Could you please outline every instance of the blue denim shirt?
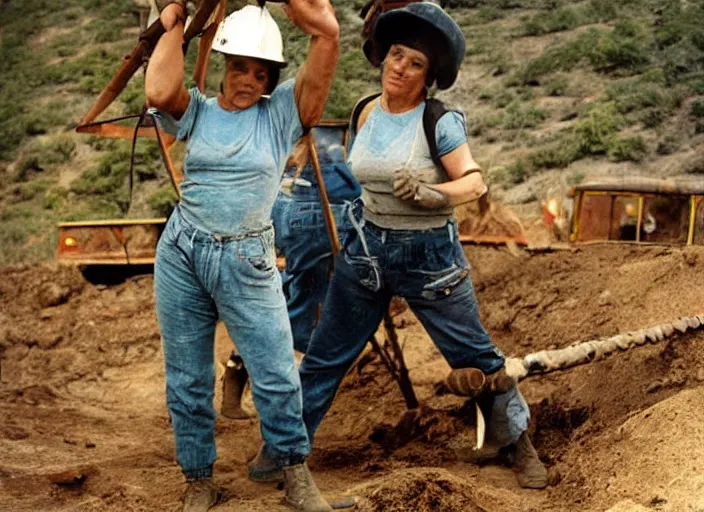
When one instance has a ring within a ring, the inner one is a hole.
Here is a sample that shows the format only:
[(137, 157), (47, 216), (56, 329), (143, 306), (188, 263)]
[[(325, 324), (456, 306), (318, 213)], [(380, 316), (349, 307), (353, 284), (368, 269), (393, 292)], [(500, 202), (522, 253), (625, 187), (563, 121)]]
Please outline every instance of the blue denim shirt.
[(180, 186), (182, 195), (181, 212), (187, 221), (209, 232), (224, 235), (233, 235), (262, 230), (271, 224), (271, 210), (277, 195), (285, 162), (295, 143), (302, 135), (302, 128), (294, 98), (294, 80), (289, 80), (279, 85), (269, 98), (263, 98), (253, 106), (243, 111), (226, 111), (219, 106), (216, 98), (207, 98), (194, 88), (189, 91), (190, 101), (187, 110), (178, 121), (161, 112), (164, 129), (181, 140), (188, 141), (184, 164), (184, 179)]

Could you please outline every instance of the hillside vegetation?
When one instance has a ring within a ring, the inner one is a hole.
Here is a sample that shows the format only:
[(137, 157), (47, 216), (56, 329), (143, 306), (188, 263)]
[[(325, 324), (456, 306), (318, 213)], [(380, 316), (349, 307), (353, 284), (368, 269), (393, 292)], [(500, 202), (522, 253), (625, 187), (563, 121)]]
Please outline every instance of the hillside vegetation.
[[(590, 0), (575, 2), (555, 0), (447, 0), (448, 10), (464, 29), (469, 44), (461, 76), (453, 89), (438, 96), (465, 109), (473, 150), (496, 190), (509, 192), (516, 186), (561, 169), (558, 175), (571, 184), (597, 172), (639, 172), (657, 175), (704, 172), (704, 0)], [(73, 129), (136, 42), (139, 30), (134, 0), (66, 0), (60, 3), (43, 0), (6, 0), (0, 3), (0, 188), (0, 256), (5, 263), (50, 259), (56, 244), (56, 221), (163, 215), (175, 200), (154, 143), (140, 140), (137, 148), (135, 189), (130, 203), (128, 181), (129, 143), (76, 134)], [(336, 8), (342, 27), (342, 52), (337, 76), (325, 116), (344, 119), (359, 96), (378, 88), (378, 71), (369, 66), (361, 51), (359, 8), (364, 2), (336, 0)], [(275, 5), (272, 9), (282, 28), (289, 64), (284, 77), (292, 76), (305, 55), (306, 40)], [(144, 102), (140, 72), (102, 118), (139, 113)], [(223, 60), (212, 56), (207, 90), (214, 95), (219, 85)], [(188, 53), (189, 68), (195, 60), (195, 44)], [(527, 201), (538, 199), (535, 192), (514, 200)], [(232, 10), (243, 3), (230, 2)]]

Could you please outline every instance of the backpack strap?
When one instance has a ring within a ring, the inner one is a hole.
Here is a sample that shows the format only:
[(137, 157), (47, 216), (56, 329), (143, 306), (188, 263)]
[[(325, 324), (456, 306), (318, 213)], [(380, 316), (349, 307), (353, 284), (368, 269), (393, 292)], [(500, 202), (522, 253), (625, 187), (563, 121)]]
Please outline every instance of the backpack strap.
[[(432, 161), (439, 167), (444, 168), (438, 151), (436, 135), (436, 126), (439, 121), (445, 114), (454, 110), (447, 107), (441, 100), (434, 98), (427, 98), (422, 120), (424, 131), (428, 144)], [(352, 111), (349, 128), (349, 140), (353, 140), (356, 135), (358, 124), (362, 113), (367, 105), (381, 96), (381, 93), (374, 93), (360, 99), (355, 106)]]
[(357, 126), (361, 115), (365, 107), (370, 103), (381, 96), (381, 92), (371, 94), (360, 99), (353, 108), (350, 120), (349, 129), (349, 137), (350, 141), (353, 140), (356, 135), (357, 131)]
[(444, 168), (439, 155), (438, 150), (436, 136), (436, 126), (442, 116), (451, 110), (447, 108), (443, 102), (435, 98), (427, 98), (425, 109), (423, 115), (423, 127), (428, 144), (432, 161), (439, 167)]

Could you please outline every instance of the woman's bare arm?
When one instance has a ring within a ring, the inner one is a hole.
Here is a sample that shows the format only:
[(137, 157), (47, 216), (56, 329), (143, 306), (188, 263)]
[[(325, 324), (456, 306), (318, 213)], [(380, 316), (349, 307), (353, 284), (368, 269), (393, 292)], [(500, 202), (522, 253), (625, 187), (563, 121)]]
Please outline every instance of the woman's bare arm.
[(296, 103), (302, 125), (309, 127), (314, 126), (321, 118), (334, 77), (338, 59), (339, 47), (339, 25), (329, 0), (291, 0), (285, 9), (291, 21), (303, 31), (311, 36), (306, 60), (298, 71), (294, 91)]
[(166, 32), (159, 40), (149, 61), (145, 77), (145, 94), (148, 105), (167, 113), (179, 120), (187, 109), (190, 99), (188, 92), (184, 84), (184, 58), (182, 49), (185, 13), (179, 4), (174, 3), (169, 5), (161, 12), (161, 20)]
[(451, 181), (440, 184), (432, 185), (432, 188), (441, 192), (447, 196), (450, 205), (454, 206), (475, 200), (487, 192), (487, 187), (483, 179), (480, 167), (472, 157), (468, 144), (465, 143), (449, 153), (441, 157), (441, 161)]

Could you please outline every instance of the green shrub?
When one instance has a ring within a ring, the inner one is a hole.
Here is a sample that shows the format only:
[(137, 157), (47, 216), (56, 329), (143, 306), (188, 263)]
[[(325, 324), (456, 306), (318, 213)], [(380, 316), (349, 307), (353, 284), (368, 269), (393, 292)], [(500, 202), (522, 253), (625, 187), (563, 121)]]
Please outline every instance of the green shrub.
[(0, 224), (0, 237), (2, 237), (3, 242), (2, 246), (5, 247), (0, 254), (5, 253), (3, 256), (3, 260), (6, 264), (12, 261), (7, 255), (9, 247), (22, 245), (27, 241), (28, 234), (21, 223), (10, 223), (4, 222)]
[(565, 75), (561, 74), (556, 74), (547, 79), (545, 85), (545, 93), (549, 96), (557, 97), (566, 95), (569, 85), (569, 79)]
[(528, 166), (523, 159), (519, 159), (506, 166), (505, 170), (506, 174), (505, 175), (509, 183), (514, 184), (518, 184), (524, 182), (528, 175)]
[(63, 203), (67, 199), (69, 192), (66, 188), (60, 187), (56, 187), (48, 190), (45, 194), (42, 200), (42, 208), (49, 210), (55, 210), (59, 208)]
[(483, 113), (479, 115), (475, 114), (468, 118), (466, 123), (469, 136), (472, 137), (478, 137), (487, 134), (490, 129), (500, 126), (503, 121), (503, 117), (499, 114)]
[(516, 129), (533, 128), (537, 126), (546, 119), (547, 115), (545, 111), (530, 104), (523, 104), (517, 101), (513, 101), (507, 108), (503, 124), (504, 129)]
[(643, 28), (638, 22), (619, 22), (610, 33), (599, 39), (599, 44), (589, 53), (589, 59), (592, 66), (596, 71), (610, 71), (619, 68), (633, 72), (637, 72), (650, 62), (649, 52), (649, 44), (645, 37)]
[(643, 83), (650, 83), (657, 84), (663, 86), (667, 85), (667, 80), (664, 71), (662, 67), (657, 67), (646, 70), (638, 79)]
[(495, 96), (497, 92), (496, 90), (492, 88), (485, 87), (481, 89), (480, 90), (477, 97), (481, 100), (490, 100), (495, 97)]
[(668, 116), (668, 114), (664, 109), (660, 108), (649, 108), (640, 112), (639, 117), (643, 124), (644, 128), (654, 128), (661, 125), (665, 120)]
[(664, 87), (657, 83), (646, 82), (641, 79), (617, 83), (607, 89), (606, 97), (614, 103), (617, 112), (626, 116), (626, 121), (632, 123), (641, 122), (647, 127), (652, 128), (658, 126), (679, 108), (688, 91), (685, 86)]
[(519, 35), (524, 36), (535, 36), (572, 29), (587, 23), (591, 22), (591, 17), (587, 16), (585, 10), (569, 6), (558, 9), (540, 12), (530, 17), (523, 18), (521, 22), (521, 27), (519, 31)]
[(586, 177), (586, 174), (583, 172), (578, 172), (571, 175), (567, 176), (566, 181), (569, 186), (574, 186), (578, 185), (582, 183)]
[(575, 126), (575, 133), (578, 137), (581, 150), (586, 154), (603, 154), (607, 152), (612, 135), (617, 132), (623, 125), (623, 119), (618, 114), (613, 103), (595, 105), (590, 108), (580, 117)]
[(28, 201), (32, 199), (41, 193), (44, 193), (51, 185), (51, 180), (32, 180), (32, 181), (25, 183), (20, 184), (18, 188), (18, 194), (21, 201)]
[(589, 17), (594, 21), (608, 21), (618, 17), (618, 8), (616, 4), (613, 0), (590, 0), (588, 8), (589, 8), (591, 16)]
[(568, 132), (560, 135), (556, 139), (542, 147), (538, 148), (529, 154), (528, 159), (532, 166), (538, 169), (559, 168), (563, 168), (584, 156), (584, 151), (581, 143), (578, 137), (572, 132)]
[(89, 195), (107, 195), (112, 196), (124, 185), (128, 170), (128, 161), (123, 161), (117, 162), (113, 160), (113, 156), (109, 155), (102, 158), (97, 166), (83, 173), (80, 178), (73, 181), (70, 186), (70, 190), (78, 194)]
[(59, 136), (37, 147), (35, 151), (41, 155), (40, 158), (43, 164), (48, 164), (64, 163), (71, 160), (76, 147), (76, 143), (71, 136)]
[(509, 90), (500, 90), (495, 93), (492, 103), (494, 107), (499, 108), (504, 108), (510, 105), (514, 101), (514, 97), (513, 93)]
[(104, 138), (91, 135), (87, 140), (87, 142), (91, 147), (97, 151), (112, 151), (116, 150), (119, 142), (115, 139)]
[(671, 135), (667, 135), (659, 143), (656, 150), (657, 154), (662, 155), (669, 155), (675, 153), (680, 147), (680, 142), (677, 136)]
[(695, 100), (690, 107), (690, 114), (695, 117), (699, 118), (704, 117), (704, 100)]
[(504, 18), (504, 13), (500, 10), (493, 6), (484, 6), (479, 9), (476, 19), (481, 23), (485, 23)]
[(24, 120), (24, 133), (29, 136), (34, 136), (39, 135), (46, 134), (48, 129), (48, 124), (46, 119), (38, 116), (33, 116)]
[(145, 104), (144, 87), (143, 80), (139, 80), (132, 80), (127, 88), (122, 93), (119, 98), (125, 105), (124, 115), (140, 115)]
[(167, 217), (170, 215), (178, 199), (178, 198), (171, 184), (167, 184), (158, 189), (158, 190), (147, 199), (149, 205), (155, 213), (157, 215)]
[(556, 71), (570, 71), (580, 62), (585, 59), (589, 62), (594, 70), (601, 72), (611, 72), (617, 70), (632, 74), (642, 71), (650, 61), (649, 55), (650, 49), (641, 26), (632, 22), (627, 23), (620, 23), (611, 31), (592, 29), (587, 30), (576, 39), (549, 49), (540, 56), (530, 61), (518, 72), (516, 81), (521, 84), (532, 85), (539, 84), (541, 76)]
[(33, 175), (44, 171), (44, 168), (40, 164), (38, 156), (32, 155), (21, 160), (17, 167), (16, 173), (15, 180), (19, 182), (26, 181)]
[(613, 138), (609, 143), (607, 151), (607, 156), (610, 160), (618, 162), (623, 161), (635, 161), (637, 162), (642, 160), (647, 150), (645, 142), (642, 137), (638, 136), (637, 137), (623, 138)]

